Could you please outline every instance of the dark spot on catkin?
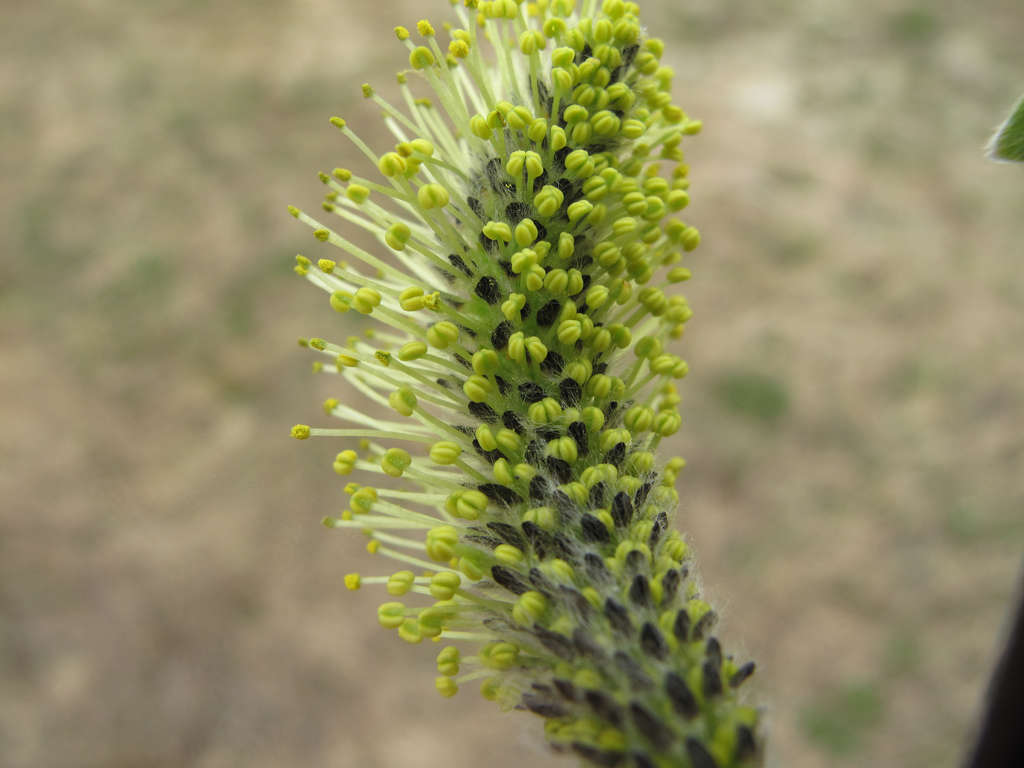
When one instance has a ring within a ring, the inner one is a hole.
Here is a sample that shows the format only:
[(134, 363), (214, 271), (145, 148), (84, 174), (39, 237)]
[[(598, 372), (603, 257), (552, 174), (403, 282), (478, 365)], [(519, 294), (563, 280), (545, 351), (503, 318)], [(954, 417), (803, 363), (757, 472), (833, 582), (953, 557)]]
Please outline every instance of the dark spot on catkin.
[(485, 276), (478, 281), (474, 289), (475, 293), (486, 302), (491, 305), (495, 304), (500, 300), (501, 296), (500, 290), (497, 282), (493, 277)]

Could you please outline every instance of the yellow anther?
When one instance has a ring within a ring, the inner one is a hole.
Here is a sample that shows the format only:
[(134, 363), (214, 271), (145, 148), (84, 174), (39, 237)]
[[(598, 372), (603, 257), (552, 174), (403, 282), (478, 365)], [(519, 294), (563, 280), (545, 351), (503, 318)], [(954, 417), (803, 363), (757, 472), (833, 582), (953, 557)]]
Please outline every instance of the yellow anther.
[(406, 311), (417, 311), (424, 308), (424, 292), (422, 288), (416, 286), (412, 286), (403, 290), (399, 296), (399, 304), (402, 309)]
[(485, 646), (480, 649), (479, 655), (481, 663), (486, 667), (494, 669), (508, 669), (518, 662), (519, 649), (516, 645), (506, 642), (499, 642)]
[(435, 149), (434, 144), (427, 139), (419, 138), (415, 138), (409, 142), (411, 149), (418, 154), (427, 157), (433, 156)]
[(559, 235), (558, 246), (558, 256), (563, 260), (567, 260), (573, 256), (575, 243), (574, 238), (570, 233), (564, 231)]
[(397, 629), (405, 620), (405, 605), (399, 602), (389, 602), (380, 605), (378, 608), (378, 620), (381, 626), (390, 629)]
[(543, 163), (539, 153), (532, 151), (526, 151), (524, 165), (526, 170), (528, 179), (533, 179), (542, 175), (544, 171)]
[(399, 349), (398, 358), (401, 361), (406, 362), (418, 359), (427, 353), (428, 349), (427, 345), (420, 341), (412, 341), (405, 344)]
[(513, 237), (511, 227), (506, 222), (489, 221), (484, 226), (482, 230), (484, 235), (492, 240), (507, 242), (511, 241)]
[(460, 666), (460, 654), (459, 649), (453, 646), (447, 646), (437, 655), (437, 668), (440, 673), (449, 677), (453, 677), (458, 675)]
[(475, 437), (481, 448), (485, 451), (494, 451), (497, 447), (497, 443), (493, 434), (489, 426), (485, 424), (481, 424), (475, 431)]
[(522, 446), (522, 441), (518, 434), (514, 431), (506, 428), (501, 428), (496, 435), (496, 440), (499, 450), (507, 455), (514, 455), (518, 453)]
[(521, 131), (525, 130), (532, 122), (534, 118), (530, 110), (523, 106), (517, 106), (505, 114), (505, 119), (507, 124), (511, 129)]
[(291, 428), (291, 436), (296, 439), (303, 440), (308, 439), (311, 433), (309, 425), (297, 424)]
[(417, 405), (417, 398), (413, 390), (409, 386), (404, 386), (399, 389), (392, 392), (389, 396), (388, 400), (390, 405), (395, 411), (404, 416), (411, 416)]
[[(563, 111), (563, 120), (569, 125), (580, 123), (588, 118), (588, 112), (586, 108), (578, 104), (572, 104)], [(567, 169), (570, 169), (570, 161), (575, 168), (578, 163), (587, 158), (587, 154), (585, 150), (575, 150), (566, 157)]]
[(406, 161), (402, 156), (395, 152), (389, 152), (380, 157), (378, 164), (378, 168), (382, 175), (389, 178), (403, 175), (407, 169)]
[(525, 248), (534, 243), (538, 236), (538, 229), (535, 223), (531, 219), (527, 218), (520, 221), (516, 226), (514, 232), (514, 238), (516, 242), (521, 248)]
[(484, 140), (489, 140), (492, 135), (492, 130), (484, 116), (480, 115), (474, 115), (470, 120), (470, 131), (476, 136)]
[(361, 585), (361, 578), (359, 573), (349, 573), (344, 576), (344, 582), (347, 589), (351, 591), (354, 591), (359, 589)]
[(410, 644), (416, 644), (420, 643), (425, 635), (419, 622), (414, 619), (406, 618), (398, 628), (398, 634), (401, 639)]
[(388, 593), (394, 596), (400, 596), (405, 594), (413, 587), (415, 576), (412, 571), (405, 570), (392, 574), (388, 579), (386, 587)]
[(530, 55), (546, 48), (547, 40), (540, 30), (526, 30), (521, 35), (519, 41), (519, 46), (522, 53), (526, 55)]
[(560, 208), (564, 199), (564, 193), (557, 187), (546, 184), (534, 197), (534, 206), (540, 215), (546, 217), (554, 216)]
[(529, 464), (521, 463), (516, 465), (513, 471), (516, 477), (517, 478), (524, 481), (530, 481), (537, 473), (537, 469)]
[(417, 198), (420, 206), (426, 209), (441, 208), (449, 204), (450, 199), (447, 190), (439, 184), (435, 183), (431, 183), (420, 187), (417, 193)]
[[(492, 466), (492, 473), (495, 479), (499, 484), (509, 486), (513, 485), (516, 479), (512, 471), (512, 467), (505, 458), (501, 457)], [(501, 445), (499, 440), (499, 447)]]
[(513, 254), (511, 261), (511, 265), (513, 273), (520, 274), (527, 271), (539, 262), (539, 258), (537, 253), (534, 249), (525, 248)]
[(448, 562), (454, 556), (456, 547), (458, 543), (458, 534), (455, 528), (451, 526), (440, 526), (430, 530), (427, 535), (425, 545), (426, 552), (431, 559), (437, 562)]
[(352, 306), (359, 312), (363, 314), (370, 314), (374, 308), (380, 305), (381, 301), (381, 296), (379, 292), (374, 289), (365, 286), (358, 289), (352, 301)]
[(550, 441), (547, 446), (549, 455), (573, 464), (578, 459), (578, 450), (575, 440), (571, 437), (565, 436)]
[(545, 506), (528, 509), (523, 515), (523, 522), (531, 522), (543, 529), (549, 531), (554, 531), (558, 524), (558, 516), (554, 509)]
[(548, 124), (546, 119), (537, 117), (530, 124), (527, 131), (527, 136), (533, 141), (538, 144), (542, 142), (546, 137), (548, 133)]
[(428, 68), (435, 64), (435, 58), (430, 49), (424, 46), (418, 46), (411, 51), (409, 58), (410, 66), (414, 69), (420, 70)]
[(358, 514), (369, 514), (374, 504), (378, 500), (378, 495), (375, 488), (370, 487), (362, 487), (355, 491), (352, 495), (349, 502), (352, 507), (354, 512)]
[(351, 473), (358, 459), (356, 452), (351, 450), (346, 450), (337, 454), (333, 464), (333, 468), (336, 473), (343, 476)]
[(569, 205), (566, 212), (569, 221), (573, 223), (577, 223), (594, 210), (594, 205), (587, 200), (579, 200)]
[(539, 265), (533, 265), (525, 274), (525, 284), (528, 291), (535, 292), (540, 291), (544, 284), (544, 279), (546, 275), (544, 268)]
[(480, 375), (487, 375), (492, 374), (498, 369), (500, 362), (498, 355), (494, 349), (481, 349), (474, 353), (472, 360), (472, 365), (474, 372)]
[[(450, 496), (445, 503), (444, 508), (449, 511), (456, 517), (460, 517), (465, 520), (475, 520), (487, 509), (487, 497), (477, 490), (462, 490)], [(480, 578), (467, 573), (475, 581)]]
[(568, 141), (567, 136), (564, 130), (561, 126), (553, 125), (550, 130), (550, 142), (552, 150), (557, 151), (565, 147)]
[(521, 563), (525, 559), (525, 555), (520, 549), (508, 544), (500, 544), (495, 549), (493, 554), (500, 562), (506, 565), (515, 566)]
[(346, 190), (346, 195), (349, 199), (358, 204), (361, 204), (367, 200), (370, 194), (370, 190), (365, 186), (357, 184), (350, 184)]
[(417, 30), (420, 35), (424, 37), (430, 37), (435, 35), (434, 29), (428, 20), (424, 19), (417, 22)]
[(385, 241), (392, 249), (400, 251), (404, 250), (411, 236), (411, 230), (404, 222), (396, 222), (389, 227), (385, 234)]
[(684, 250), (689, 252), (695, 249), (700, 244), (700, 235), (698, 230), (694, 227), (688, 225), (683, 232), (680, 241)]
[(461, 585), (461, 576), (457, 573), (450, 571), (444, 571), (434, 574), (431, 578), (431, 583), (429, 589), (434, 598), (440, 600), (451, 600)]
[(338, 290), (333, 292), (330, 297), (330, 305), (337, 313), (344, 313), (348, 311), (352, 308), (352, 295), (344, 291)]
[(501, 312), (508, 322), (512, 323), (516, 323), (521, 319), (520, 315), (522, 310), (526, 303), (526, 298), (524, 294), (513, 293), (501, 304)]
[(545, 276), (544, 283), (544, 289), (554, 296), (564, 295), (567, 291), (569, 280), (568, 273), (563, 269), (548, 270)]
[(521, 332), (516, 332), (510, 336), (507, 346), (507, 356), (514, 362), (522, 365), (525, 361), (525, 355), (526, 351), (524, 334)]
[(459, 329), (455, 324), (449, 321), (441, 321), (431, 326), (427, 331), (427, 340), (430, 345), (439, 349), (445, 349), (450, 345), (457, 342), (459, 337)]
[(548, 354), (548, 349), (538, 337), (533, 336), (526, 339), (525, 345), (527, 353), (529, 354), (531, 360), (536, 363), (540, 363), (544, 361)]
[(542, 593), (532, 590), (521, 594), (513, 607), (512, 613), (514, 621), (522, 626), (531, 626), (543, 617), (547, 609), (547, 601)]
[(485, 377), (476, 374), (469, 377), (463, 385), (463, 390), (467, 397), (472, 402), (485, 402), (493, 390), (490, 380)]
[(564, 560), (556, 558), (546, 563), (547, 571), (556, 578), (563, 582), (571, 584), (574, 579), (574, 572), (572, 566)]
[(550, 397), (546, 397), (538, 402), (532, 404), (528, 407), (527, 414), (529, 419), (537, 424), (547, 424), (554, 423), (562, 415), (562, 409), (558, 401)]
[(435, 463), (441, 465), (449, 465), (454, 464), (461, 454), (462, 448), (456, 443), (449, 441), (440, 441), (432, 445), (429, 452), (430, 459)]
[(557, 337), (560, 342), (567, 346), (573, 345), (580, 337), (582, 333), (582, 327), (580, 321), (575, 319), (563, 320), (559, 325), (557, 331)]
[(403, 449), (395, 448), (391, 448), (386, 451), (381, 460), (380, 465), (382, 470), (391, 477), (401, 477), (404, 472), (410, 465), (412, 460), (410, 454)]

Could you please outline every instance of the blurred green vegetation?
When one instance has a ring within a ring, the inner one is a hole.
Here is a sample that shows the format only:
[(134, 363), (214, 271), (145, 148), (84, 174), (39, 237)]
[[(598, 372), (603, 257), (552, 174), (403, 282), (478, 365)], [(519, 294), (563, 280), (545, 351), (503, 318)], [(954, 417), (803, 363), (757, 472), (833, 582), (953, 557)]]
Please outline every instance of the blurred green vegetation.
[(846, 685), (839, 689), (817, 697), (802, 714), (801, 722), (808, 739), (837, 757), (849, 756), (857, 752), (865, 735), (880, 722), (884, 714), (883, 697), (876, 686), (856, 683)]

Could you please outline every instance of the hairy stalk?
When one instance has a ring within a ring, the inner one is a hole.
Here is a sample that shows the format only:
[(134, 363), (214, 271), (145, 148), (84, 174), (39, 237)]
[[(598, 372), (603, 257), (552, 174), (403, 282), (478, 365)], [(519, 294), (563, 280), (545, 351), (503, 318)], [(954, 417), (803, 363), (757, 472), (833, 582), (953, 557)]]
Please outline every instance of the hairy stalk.
[(989, 144), (988, 153), (990, 158), (997, 161), (1024, 162), (1024, 97), (1022, 97), (1015, 106), (1006, 120), (996, 131)]
[[(345, 261), (298, 257), (297, 272), (328, 293), (333, 310), (371, 315), (384, 329), (338, 344), (315, 338), (302, 342), (325, 357), (315, 369), (343, 376), (350, 387), (397, 416), (379, 417), (347, 397), (326, 401), (325, 412), (347, 423), (343, 428), (293, 427), (294, 437), (333, 436), (352, 442), (333, 462), (336, 473), (386, 474), (384, 483), (348, 483), (349, 509), (324, 524), (365, 533), (369, 551), (391, 557), (404, 569), (382, 576), (347, 575), (349, 589), (379, 584), (395, 599), (379, 605), (378, 620), (408, 642), (439, 641), (437, 690), (446, 697), (472, 681), (488, 699), (542, 716), (549, 743), (598, 766), (722, 768), (758, 762), (761, 752), (757, 710), (740, 703), (737, 690), (755, 666), (733, 660), (713, 634), (715, 611), (701, 598), (687, 545), (670, 524), (679, 499), (673, 486), (684, 461), (657, 457), (659, 442), (680, 428), (676, 382), (687, 374), (687, 363), (664, 348), (692, 316), (685, 299), (662, 288), (689, 279), (681, 258), (699, 244), (698, 230), (671, 216), (687, 206), (689, 185), (680, 142), (701, 127), (670, 100), (671, 69), (660, 64), (663, 44), (643, 33), (635, 2), (562, 0), (465, 2), (445, 52), (429, 22), (394, 30), (408, 48), (410, 69), (398, 74), (404, 108), (395, 107), (365, 85), (362, 92), (379, 106), (398, 144), (380, 155), (337, 117), (331, 121), (381, 172), (374, 181), (340, 168), (323, 175), (326, 214), (371, 232), (381, 247), (365, 251), (325, 222), (292, 208), (318, 239), (346, 253)], [(411, 78), (432, 90), (429, 100), (411, 92)]]

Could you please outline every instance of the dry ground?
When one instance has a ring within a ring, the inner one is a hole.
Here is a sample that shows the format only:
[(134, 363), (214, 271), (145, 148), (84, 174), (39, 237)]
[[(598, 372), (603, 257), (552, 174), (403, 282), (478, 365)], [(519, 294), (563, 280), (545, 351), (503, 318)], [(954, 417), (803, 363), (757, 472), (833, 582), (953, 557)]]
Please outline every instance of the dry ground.
[[(7, 1), (0, 30), (0, 499), (0, 763), (11, 768), (155, 768), (162, 766), (560, 766), (543, 750), (534, 717), (499, 714), (470, 692), (444, 702), (432, 692), (431, 648), (409, 648), (375, 626), (373, 595), (343, 593), (340, 576), (363, 565), (359, 541), (320, 529), (320, 515), (337, 510), (339, 491), (326, 443), (298, 444), (285, 437), (291, 423), (313, 419), (330, 382), (312, 380), (297, 335), (347, 333), (316, 292), (290, 276), (290, 258), (313, 241), (283, 210), (287, 201), (313, 208), (321, 191), (313, 173), (353, 159), (325, 117), (342, 112), (374, 135), (358, 84), (370, 78), (385, 88), (405, 55), (388, 30), (423, 15), (423, 2), (89, 0), (37, 3)], [(753, 690), (769, 711), (775, 766), (954, 766), (970, 730), (1024, 550), (1024, 271), (1024, 170), (981, 160), (986, 135), (1024, 86), (1024, 11), (1017, 0), (942, 1), (651, 0), (646, 19), (668, 42), (680, 100), (708, 129), (689, 145), (695, 200), (687, 216), (705, 233), (687, 292), (697, 313), (683, 348), (693, 371), (685, 386), (681, 525), (697, 547), (710, 593), (724, 606), (727, 636), (760, 662)]]

